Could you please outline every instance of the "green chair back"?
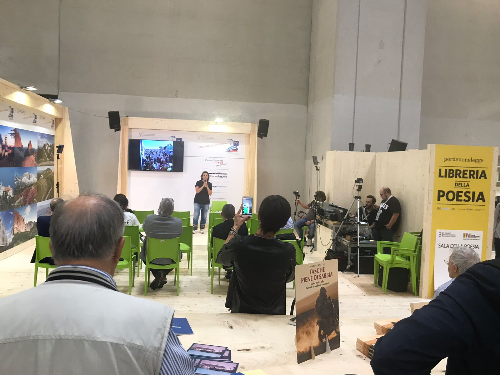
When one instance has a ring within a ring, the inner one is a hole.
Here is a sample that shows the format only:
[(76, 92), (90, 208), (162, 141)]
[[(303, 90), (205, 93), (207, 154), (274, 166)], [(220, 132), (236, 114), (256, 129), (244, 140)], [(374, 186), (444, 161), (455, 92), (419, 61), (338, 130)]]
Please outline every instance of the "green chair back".
[(252, 215), (252, 219), (254, 219), (258, 220), (258, 213), (253, 213)]
[(182, 233), (179, 238), (180, 248), (182, 252), (187, 254), (188, 268), (191, 267), (191, 275), (192, 277), (193, 267), (192, 268), (193, 260), (193, 227), (190, 225), (184, 226), (183, 224)]
[(214, 218), (212, 222), (212, 227), (213, 227), (225, 221), (224, 220), (223, 218), (219, 216), (219, 217)]
[(253, 219), (253, 218), (249, 220), (250, 223), (249, 234), (256, 234), (258, 230), (260, 225), (260, 221), (257, 219)]
[(220, 271), (223, 266), (223, 265), (216, 262), (217, 256), (220, 250), (224, 244), (225, 240), (213, 237), (213, 245), (211, 248), (211, 258), (212, 262), (211, 273), (211, 294), (213, 294), (213, 281), (215, 272), (215, 268), (218, 268), (219, 280), (219, 286), (220, 284)]
[(190, 224), (190, 219), (189, 217), (187, 218), (181, 218), (183, 228), (184, 227), (189, 226)]
[[(147, 241), (146, 263), (145, 276), (145, 295), (147, 295), (147, 287), (149, 283), (149, 269), (175, 269), (175, 277), (177, 281), (177, 295), (179, 295), (179, 261), (180, 263), (179, 254), (179, 237), (171, 239), (163, 239), (149, 238), (148, 236)], [(171, 258), (175, 263), (167, 265), (159, 265), (151, 263), (156, 258)]]
[[(49, 245), (50, 241), (50, 237), (45, 237), (37, 235), (35, 236), (36, 240), (36, 255), (35, 260), (37, 264), (40, 260), (41, 260), (47, 257), (52, 257), (52, 253), (51, 253)], [(41, 263), (39, 267), (45, 267), (45, 264)]]
[(174, 211), (171, 216), (183, 219), (185, 218), (189, 219), (190, 217), (190, 211)]
[(211, 212), (209, 213), (208, 222), (208, 228), (212, 228), (214, 226), (213, 223), (214, 219), (218, 218), (222, 218), (220, 213), (216, 212)]
[[(125, 261), (129, 262), (130, 264), (132, 261), (131, 241), (131, 237), (129, 236), (124, 236), (126, 235), (123, 236), (124, 240), (124, 244), (120, 258), (121, 258)], [(121, 262), (120, 260), (119, 264)]]
[(147, 211), (134, 211), (134, 213), (141, 224), (143, 224), (145, 220), (148, 215), (154, 214), (154, 210), (149, 210)]
[(212, 205), (210, 211), (211, 212), (221, 212), (223, 207), (227, 204), (227, 201), (212, 201)]
[(46, 278), (48, 275), (48, 270), (57, 267), (56, 265), (51, 265), (47, 263), (39, 263), (39, 261), (47, 257), (52, 257), (49, 245), (50, 239), (49, 237), (44, 237), (36, 235), (35, 237), (36, 239), (35, 261), (34, 282), (35, 288), (37, 284), (38, 268), (46, 268)]
[(124, 236), (129, 236), (131, 240), (131, 244), (135, 247), (133, 251), (133, 252), (137, 252), (140, 251), (140, 233), (139, 226), (125, 226), (124, 232)]
[(276, 235), (285, 234), (289, 234), (294, 232), (294, 229), (292, 228), (290, 229), (280, 229), (276, 234)]

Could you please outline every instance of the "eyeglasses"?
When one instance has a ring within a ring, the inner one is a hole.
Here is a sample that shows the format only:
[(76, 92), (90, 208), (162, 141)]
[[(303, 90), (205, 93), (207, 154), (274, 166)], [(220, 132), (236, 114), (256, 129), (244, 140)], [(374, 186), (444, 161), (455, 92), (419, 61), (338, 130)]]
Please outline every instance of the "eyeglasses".
[(450, 259), (446, 259), (445, 258), (444, 263), (448, 265), (450, 261), (448, 260)]

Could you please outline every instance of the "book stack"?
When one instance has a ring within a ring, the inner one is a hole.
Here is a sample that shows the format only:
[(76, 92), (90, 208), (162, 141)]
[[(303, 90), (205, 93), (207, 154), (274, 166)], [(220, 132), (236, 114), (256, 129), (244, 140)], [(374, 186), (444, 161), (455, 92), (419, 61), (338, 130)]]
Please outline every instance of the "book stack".
[(374, 323), (374, 327), (376, 331), (377, 335), (384, 335), (388, 333), (394, 326), (399, 320), (400, 319), (387, 319), (385, 320), (375, 321)]
[(187, 351), (188, 353), (194, 361), (195, 369), (195, 374), (200, 375), (233, 375), (242, 374), (237, 372), (239, 364), (231, 361), (231, 351), (226, 347), (194, 343)]
[(377, 341), (383, 335), (377, 335), (373, 336), (370, 336), (362, 338), (358, 338), (356, 344), (356, 349), (363, 354), (371, 359), (373, 356), (373, 349)]

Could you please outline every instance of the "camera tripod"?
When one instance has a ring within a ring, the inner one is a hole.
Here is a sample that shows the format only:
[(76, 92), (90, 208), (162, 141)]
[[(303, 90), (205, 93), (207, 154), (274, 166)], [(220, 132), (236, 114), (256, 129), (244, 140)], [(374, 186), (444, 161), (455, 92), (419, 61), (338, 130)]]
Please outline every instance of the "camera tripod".
[[(360, 208), (361, 196), (357, 195), (353, 197), (353, 200), (343, 219), (336, 232), (332, 230), (332, 247), (335, 247), (335, 242), (345, 222), (348, 218), (351, 211), (355, 203), (357, 207), (356, 214), (357, 238), (357, 275), (359, 278), (360, 274), (359, 268), (360, 266), (360, 215)], [(358, 193), (360, 193), (362, 189), (362, 179), (358, 179), (354, 182)], [(349, 268), (352, 264), (350, 257), (350, 248), (349, 246), (348, 256), (347, 263)], [(326, 252), (325, 254), (325, 260), (326, 258)]]

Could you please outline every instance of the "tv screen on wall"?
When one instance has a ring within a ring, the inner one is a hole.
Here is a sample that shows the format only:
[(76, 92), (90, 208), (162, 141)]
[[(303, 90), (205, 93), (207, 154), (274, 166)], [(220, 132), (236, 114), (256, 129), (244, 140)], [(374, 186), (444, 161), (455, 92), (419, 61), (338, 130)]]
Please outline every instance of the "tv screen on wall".
[(184, 146), (184, 141), (149, 140), (129, 139), (129, 151), (128, 160), (129, 170), (151, 171), (174, 172), (183, 172)]

